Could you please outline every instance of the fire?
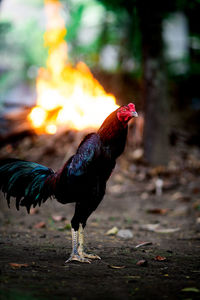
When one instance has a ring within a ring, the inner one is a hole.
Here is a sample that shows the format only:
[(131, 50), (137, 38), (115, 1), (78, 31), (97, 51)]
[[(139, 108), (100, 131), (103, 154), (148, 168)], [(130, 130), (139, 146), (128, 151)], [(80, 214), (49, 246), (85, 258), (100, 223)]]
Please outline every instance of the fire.
[(67, 32), (63, 18), (61, 16), (61, 3), (57, 0), (44, 0), (47, 19), (47, 28), (44, 36), (45, 46), (48, 47), (48, 56), (46, 64), (46, 68), (40, 68), (36, 82), (37, 95), (37, 104), (31, 111), (28, 118), (34, 128), (39, 132), (45, 132), (51, 134), (55, 134), (62, 125), (75, 129), (80, 130), (91, 127), (97, 128), (110, 113), (118, 107), (115, 97), (111, 94), (107, 94), (100, 84), (93, 76), (90, 70), (85, 63), (80, 62), (73, 68), (67, 61), (67, 44), (64, 39)]

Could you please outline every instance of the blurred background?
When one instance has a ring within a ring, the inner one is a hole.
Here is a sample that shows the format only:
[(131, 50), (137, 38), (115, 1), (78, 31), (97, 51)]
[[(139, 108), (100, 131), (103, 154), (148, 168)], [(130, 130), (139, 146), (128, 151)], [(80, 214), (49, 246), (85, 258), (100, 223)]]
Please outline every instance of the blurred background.
[[(187, 1), (183, 0), (165, 1), (162, 5), (159, 1), (133, 0), (128, 1), (118, 0), (75, 0), (61, 0), (60, 15), (67, 30), (63, 34), (63, 38), (67, 43), (65, 60), (74, 67), (80, 61), (84, 62), (90, 69), (95, 78), (99, 81), (107, 93), (111, 93), (115, 96), (118, 106), (132, 101), (140, 113), (140, 117), (133, 132), (136, 136), (136, 142), (143, 150), (144, 160), (153, 165), (168, 164), (171, 146), (177, 145), (180, 141), (187, 145), (195, 145), (199, 146), (200, 142), (200, 91), (198, 87), (200, 71), (200, 29), (199, 24), (200, 0)], [(2, 146), (13, 141), (13, 133), (16, 141), (16, 127), (18, 138), (27, 132), (27, 126), (19, 126), (26, 118), (31, 108), (36, 105), (37, 96), (36, 85), (39, 70), (46, 67), (49, 51), (51, 44), (44, 43), (44, 36), (48, 26), (43, 0), (0, 0), (0, 7), (0, 137), (0, 141)], [(44, 3), (59, 4), (57, 0), (51, 0)]]

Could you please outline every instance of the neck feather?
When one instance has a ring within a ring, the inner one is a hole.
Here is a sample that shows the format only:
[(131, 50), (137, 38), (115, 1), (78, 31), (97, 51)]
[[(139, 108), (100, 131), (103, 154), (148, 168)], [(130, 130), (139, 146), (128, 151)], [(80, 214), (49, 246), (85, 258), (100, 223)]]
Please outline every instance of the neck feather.
[(117, 117), (116, 111), (115, 111), (109, 115), (105, 120), (97, 132), (103, 140), (109, 140), (114, 138), (125, 130), (125, 132), (127, 128), (127, 124), (121, 124), (123, 123), (119, 121)]

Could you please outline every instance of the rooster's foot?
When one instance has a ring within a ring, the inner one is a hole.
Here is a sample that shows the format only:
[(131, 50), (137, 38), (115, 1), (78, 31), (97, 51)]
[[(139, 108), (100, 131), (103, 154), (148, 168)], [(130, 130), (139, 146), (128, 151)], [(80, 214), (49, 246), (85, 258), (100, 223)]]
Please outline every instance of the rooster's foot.
[(67, 263), (68, 263), (72, 261), (76, 261), (86, 263), (91, 263), (91, 261), (85, 257), (83, 256), (81, 256), (77, 254), (72, 254), (67, 261), (64, 262)]

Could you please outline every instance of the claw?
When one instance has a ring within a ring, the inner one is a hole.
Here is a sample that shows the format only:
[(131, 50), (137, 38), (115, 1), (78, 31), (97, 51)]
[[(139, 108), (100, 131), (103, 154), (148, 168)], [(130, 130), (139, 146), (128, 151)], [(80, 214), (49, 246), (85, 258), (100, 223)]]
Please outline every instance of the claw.
[(83, 256), (84, 258), (95, 259), (101, 260), (101, 257), (97, 256), (99, 255), (91, 254), (83, 252)]
[(65, 264), (71, 262), (72, 261), (76, 261), (84, 263), (90, 263), (92, 262), (88, 259), (82, 256), (76, 254), (72, 254), (66, 262), (65, 260)]

